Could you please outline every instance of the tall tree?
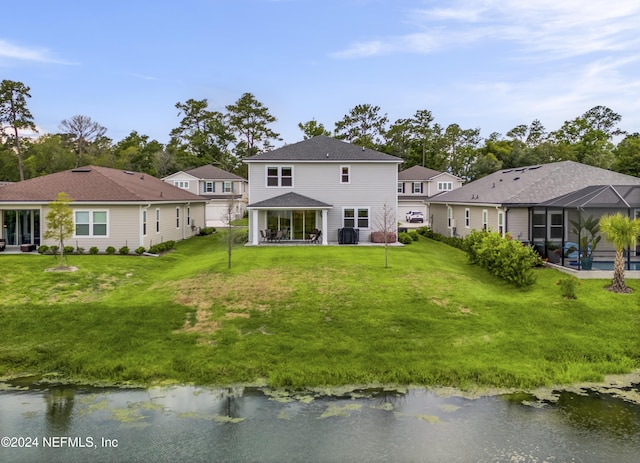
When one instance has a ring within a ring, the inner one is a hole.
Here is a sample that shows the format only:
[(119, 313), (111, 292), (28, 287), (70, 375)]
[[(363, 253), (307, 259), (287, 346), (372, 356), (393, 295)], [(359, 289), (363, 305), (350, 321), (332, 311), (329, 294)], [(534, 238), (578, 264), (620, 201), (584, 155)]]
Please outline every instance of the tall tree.
[(165, 147), (156, 140), (149, 141), (149, 136), (139, 134), (133, 130), (128, 136), (113, 146), (113, 151), (116, 161), (116, 167), (124, 169), (147, 173), (151, 175), (156, 175), (154, 163), (154, 154), (161, 150)]
[(280, 135), (272, 130), (269, 125), (276, 122), (276, 118), (270, 114), (268, 108), (258, 101), (252, 93), (244, 93), (235, 103), (226, 106), (229, 125), (233, 131), (238, 141), (235, 147), (235, 153), (239, 160), (273, 148), (272, 141), (280, 140)]
[(335, 123), (335, 132), (336, 138), (364, 147), (374, 149), (380, 149), (383, 143), (383, 137), (385, 133), (388, 122), (388, 118), (386, 114), (380, 115), (380, 107), (367, 104), (360, 104), (351, 109), (349, 113), (341, 120)]
[(635, 247), (637, 242), (638, 235), (640, 235), (640, 219), (632, 219), (619, 213), (602, 216), (600, 220), (600, 230), (607, 240), (613, 243), (616, 250), (614, 265), (614, 274), (611, 286), (609, 288), (612, 292), (625, 293), (631, 292), (625, 283), (624, 270), (624, 260), (623, 253), (626, 248)]
[(59, 245), (60, 257), (60, 268), (64, 267), (64, 240), (73, 236), (74, 228), (73, 213), (69, 205), (72, 201), (72, 198), (64, 192), (60, 192), (54, 202), (48, 204), (49, 210), (46, 216), (46, 222), (47, 228), (43, 236), (47, 239), (53, 239), (57, 241)]
[(198, 100), (190, 99), (183, 103), (178, 102), (175, 106), (178, 110), (178, 115), (182, 117), (179, 126), (170, 132), (171, 139), (170, 144), (173, 150), (180, 154), (185, 165), (191, 167), (209, 164), (213, 164), (221, 168), (232, 170), (236, 163), (230, 151), (230, 145), (236, 140), (225, 115), (218, 111), (209, 110), (207, 99)]
[(19, 135), (19, 130), (23, 130), (28, 129), (37, 132), (32, 115), (26, 105), (26, 98), (30, 98), (30, 87), (25, 86), (23, 83), (9, 80), (3, 80), (0, 84), (0, 123), (4, 132), (5, 124), (12, 129), (17, 157), (20, 180), (24, 180), (24, 174), (22, 154)]
[(304, 133), (303, 139), (306, 140), (321, 135), (330, 136), (331, 132), (325, 129), (324, 125), (321, 123), (319, 123), (314, 119), (310, 120), (305, 123), (298, 123), (298, 128)]
[(480, 142), (480, 129), (463, 129), (457, 124), (450, 124), (446, 129), (443, 136), (445, 145), (444, 149), (447, 157), (448, 169), (451, 173), (466, 180), (471, 178), (471, 170), (478, 154), (478, 146)]
[(75, 167), (75, 153), (64, 142), (61, 135), (57, 134), (47, 134), (25, 145), (24, 155), (24, 164), (26, 173), (28, 178), (51, 174)]
[(88, 145), (93, 142), (103, 137), (106, 133), (107, 129), (87, 116), (80, 115), (76, 115), (68, 119), (64, 119), (60, 124), (59, 128), (63, 134), (67, 135), (73, 144), (76, 155), (76, 167), (78, 167), (82, 161)]
[(628, 135), (618, 144), (614, 150), (614, 154), (616, 159), (613, 169), (619, 172), (640, 177), (640, 133), (633, 133), (635, 134)]

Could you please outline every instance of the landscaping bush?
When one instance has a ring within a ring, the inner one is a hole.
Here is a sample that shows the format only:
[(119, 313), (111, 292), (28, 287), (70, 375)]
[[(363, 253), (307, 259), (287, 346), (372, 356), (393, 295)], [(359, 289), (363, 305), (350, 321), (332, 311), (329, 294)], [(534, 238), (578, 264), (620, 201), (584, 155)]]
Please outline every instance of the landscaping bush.
[(556, 285), (559, 285), (563, 298), (570, 299), (574, 300), (577, 299), (576, 290), (577, 287), (580, 283), (576, 278), (572, 277), (565, 278), (560, 278), (556, 283)]
[(64, 246), (64, 252), (66, 255), (73, 254), (75, 250), (76, 249), (72, 246)]
[(407, 232), (402, 232), (398, 234), (398, 242), (403, 243), (401, 244), (407, 245), (413, 243), (414, 240), (412, 238)]
[(205, 236), (210, 235), (216, 232), (216, 229), (213, 227), (205, 227), (201, 229), (199, 233), (200, 236)]
[(49, 253), (53, 255), (57, 255), (59, 250), (59, 246), (55, 245), (49, 247)]
[(105, 249), (105, 253), (108, 255), (112, 255), (115, 254), (116, 250), (115, 247), (111, 246), (109, 246)]
[(142, 246), (139, 247), (135, 249), (135, 253), (139, 255), (141, 255), (147, 250)]
[(83, 254), (85, 249), (81, 247), (76, 247), (75, 252), (75, 253), (79, 255)]
[[(384, 233), (386, 232), (380, 231), (375, 231), (371, 233), (370, 237), (370, 241), (373, 243), (384, 243)], [(397, 237), (395, 233), (389, 232), (387, 232), (387, 243), (394, 243), (397, 241)]]
[(149, 252), (153, 254), (160, 254), (168, 251), (175, 248), (175, 241), (171, 240), (170, 240), (163, 242), (153, 245), (149, 248)]
[(120, 255), (128, 255), (130, 250), (128, 246), (124, 246), (120, 248), (118, 252), (119, 252)]
[(248, 242), (248, 229), (235, 229), (234, 232), (233, 240), (234, 244), (244, 244)]
[(417, 231), (416, 230), (412, 230), (407, 232), (410, 237), (411, 237), (413, 241), (418, 241), (419, 237), (419, 235)]
[(465, 240), (465, 245), (470, 261), (485, 268), (494, 275), (518, 287), (524, 287), (532, 285), (536, 279), (536, 275), (533, 270), (539, 260), (539, 256), (531, 246), (525, 246), (521, 242), (512, 240), (510, 235), (503, 237), (497, 232), (478, 232), (472, 231)]
[(49, 246), (45, 245), (42, 245), (38, 247), (38, 253), (43, 254), (47, 254), (49, 251)]
[(89, 250), (89, 254), (93, 255), (97, 255), (99, 252), (99, 251), (98, 247), (94, 246), (92, 246)]

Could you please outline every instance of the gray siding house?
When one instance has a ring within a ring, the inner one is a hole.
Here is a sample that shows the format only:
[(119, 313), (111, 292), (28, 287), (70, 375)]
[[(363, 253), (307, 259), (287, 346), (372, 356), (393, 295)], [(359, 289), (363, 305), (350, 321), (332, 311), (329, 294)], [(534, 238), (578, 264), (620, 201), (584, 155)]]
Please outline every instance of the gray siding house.
[(321, 231), (320, 242), (325, 245), (331, 242), (339, 242), (348, 234), (356, 233), (358, 241), (367, 241), (379, 222), (385, 208), (392, 211), (394, 224), (397, 207), (398, 166), (402, 159), (325, 136), (319, 136), (286, 146), (245, 159), (249, 174), (249, 244), (257, 245), (267, 237), (267, 230), (273, 232), (280, 231), (280, 240), (305, 241), (316, 229)]

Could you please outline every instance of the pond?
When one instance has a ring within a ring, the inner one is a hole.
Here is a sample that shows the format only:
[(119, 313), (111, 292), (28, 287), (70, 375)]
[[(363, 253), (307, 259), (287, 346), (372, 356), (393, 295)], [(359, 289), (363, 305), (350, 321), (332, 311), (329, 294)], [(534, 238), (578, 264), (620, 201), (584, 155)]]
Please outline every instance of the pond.
[(387, 390), (381, 388), (286, 392), (254, 387), (241, 387), (212, 389), (187, 386), (143, 389), (101, 389), (62, 386), (32, 387), (20, 391), (10, 387), (0, 393), (0, 461), (5, 462), (259, 462), (541, 462), (638, 462), (640, 451), (640, 390), (637, 384), (629, 388), (612, 390), (576, 389), (569, 391), (549, 391), (539, 398), (525, 392), (471, 398), (458, 391), (421, 389)]

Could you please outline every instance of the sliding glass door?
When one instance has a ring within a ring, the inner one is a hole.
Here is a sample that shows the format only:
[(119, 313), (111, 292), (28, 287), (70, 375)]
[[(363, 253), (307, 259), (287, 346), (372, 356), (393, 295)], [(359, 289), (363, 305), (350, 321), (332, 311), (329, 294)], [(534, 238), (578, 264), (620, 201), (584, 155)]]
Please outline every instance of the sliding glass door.
[(40, 244), (40, 210), (3, 210), (2, 217), (2, 238), (5, 238), (7, 246), (15, 246), (23, 244)]

